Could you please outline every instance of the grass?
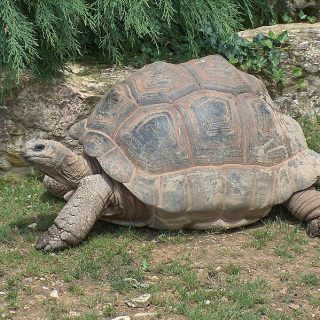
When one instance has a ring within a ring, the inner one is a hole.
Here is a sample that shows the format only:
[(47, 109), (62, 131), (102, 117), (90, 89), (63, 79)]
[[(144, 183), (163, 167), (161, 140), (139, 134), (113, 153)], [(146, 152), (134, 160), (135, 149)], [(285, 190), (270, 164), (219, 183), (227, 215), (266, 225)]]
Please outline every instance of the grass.
[[(24, 177), (11, 176), (0, 179), (0, 291), (4, 293), (0, 297), (0, 317), (4, 319), (16, 318), (63, 319), (89, 320), (94, 319), (107, 319), (126, 314), (133, 315), (139, 312), (156, 312), (159, 319), (196, 320), (235, 319), (254, 320), (268, 319), (279, 320), (320, 318), (319, 309), (319, 265), (320, 258), (319, 239), (309, 239), (305, 233), (304, 226), (298, 223), (283, 210), (277, 209), (260, 223), (250, 227), (225, 233), (181, 231), (169, 232), (114, 226), (98, 222), (83, 242), (77, 247), (54, 253), (46, 253), (34, 250), (33, 245), (39, 234), (48, 227), (64, 204), (46, 193), (38, 176), (34, 174)], [(148, 292), (152, 297), (151, 304), (144, 308), (132, 309), (124, 302)], [(49, 293), (57, 289), (59, 298), (52, 298)], [(289, 307), (290, 303), (300, 306), (297, 311)], [(35, 231), (28, 227), (32, 222), (37, 224)]]

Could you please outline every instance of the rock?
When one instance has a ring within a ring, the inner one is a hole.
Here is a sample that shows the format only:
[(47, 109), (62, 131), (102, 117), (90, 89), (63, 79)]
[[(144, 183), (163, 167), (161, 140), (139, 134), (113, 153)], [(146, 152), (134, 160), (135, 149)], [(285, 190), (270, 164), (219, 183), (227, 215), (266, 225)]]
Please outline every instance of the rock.
[(132, 73), (134, 69), (128, 68), (119, 68), (93, 67), (91, 71), (84, 74), (83, 70), (88, 68), (81, 65), (71, 65), (71, 72), (68, 72), (64, 78), (54, 80), (50, 82), (36, 81), (27, 73), (22, 76), (18, 87), (14, 89), (14, 94), (10, 97), (5, 98), (4, 104), (0, 106), (0, 175), (9, 172), (25, 173), (30, 170), (29, 166), (21, 157), (22, 151), (26, 141), (33, 138), (37, 138), (54, 139), (64, 143), (79, 152), (81, 151), (80, 144), (68, 137), (68, 129), (76, 122), (86, 117), (105, 92), (113, 85), (121, 81)]
[(150, 281), (154, 282), (158, 282), (159, 281), (159, 277), (155, 275), (154, 275), (149, 278), (150, 280)]
[(206, 305), (210, 305), (211, 303), (211, 301), (209, 300), (205, 300), (204, 303)]
[(301, 307), (297, 304), (291, 303), (288, 305), (289, 308), (295, 310), (297, 310)]
[(0, 291), (0, 296), (2, 296), (6, 295), (6, 293), (2, 291)]
[(133, 278), (125, 278), (124, 281), (128, 283), (132, 286), (136, 288), (141, 284), (135, 279)]
[(32, 230), (36, 230), (37, 226), (37, 223), (32, 223), (27, 226), (28, 228), (28, 229)]
[(319, 18), (320, 16), (320, 4), (319, 0), (287, 0), (285, 1), (287, 9), (290, 15), (296, 18), (300, 10), (302, 10), (307, 14), (310, 16), (315, 16)]
[(143, 312), (139, 313), (135, 313), (137, 314), (133, 315), (133, 319), (144, 320), (153, 319), (158, 317), (158, 313), (156, 312)]
[[(286, 83), (283, 88), (280, 86), (263, 79), (278, 109), (283, 112), (291, 116), (320, 114), (320, 23), (311, 24), (305, 23), (294, 23), (290, 24), (284, 24), (272, 26), (266, 26), (251, 30), (246, 30), (239, 33), (239, 35), (250, 40), (259, 33), (268, 34), (269, 30), (277, 34), (288, 30), (290, 45), (287, 51), (287, 54), (283, 55), (281, 65), (285, 72)], [(306, 85), (298, 87), (297, 80), (293, 75), (291, 70), (295, 67), (301, 68)]]
[(121, 316), (117, 317), (110, 320), (131, 320), (131, 317), (127, 316)]
[(149, 305), (151, 301), (151, 295), (148, 293), (147, 293), (135, 298), (134, 298), (126, 302), (126, 304), (130, 307), (134, 308), (141, 307), (145, 307)]
[(50, 297), (55, 298), (59, 298), (58, 291), (55, 289), (50, 292)]
[(8, 160), (3, 156), (1, 157), (0, 158), (0, 170), (4, 171), (5, 172), (10, 170), (12, 166)]
[(137, 308), (138, 306), (134, 304), (134, 303), (129, 300), (130, 301), (126, 301), (125, 304), (130, 307), (133, 308)]
[(80, 313), (78, 312), (73, 311), (69, 311), (69, 317), (79, 317), (80, 315)]
[(140, 287), (145, 289), (150, 287), (150, 284), (147, 282), (142, 282), (141, 284), (140, 282)]

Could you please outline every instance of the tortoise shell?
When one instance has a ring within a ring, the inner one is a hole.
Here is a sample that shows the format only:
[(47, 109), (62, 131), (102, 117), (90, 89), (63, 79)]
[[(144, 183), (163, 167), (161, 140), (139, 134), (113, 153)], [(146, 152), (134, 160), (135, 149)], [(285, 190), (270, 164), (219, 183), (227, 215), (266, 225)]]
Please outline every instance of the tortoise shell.
[(163, 62), (156, 62), (144, 67), (122, 82), (113, 87), (99, 102), (88, 119), (77, 124), (70, 131), (71, 136), (79, 139), (88, 155), (97, 159), (105, 172), (112, 178), (124, 184), (135, 196), (148, 205), (161, 209), (165, 212), (203, 212), (216, 211), (217, 215), (236, 220), (235, 210), (243, 217), (256, 215), (257, 219), (266, 214), (273, 205), (287, 200), (292, 193), (312, 185), (315, 181), (316, 175), (310, 168), (310, 162), (319, 163), (319, 156), (308, 149), (302, 130), (295, 120), (276, 111), (264, 85), (260, 80), (237, 69), (220, 56), (215, 55), (175, 65)]

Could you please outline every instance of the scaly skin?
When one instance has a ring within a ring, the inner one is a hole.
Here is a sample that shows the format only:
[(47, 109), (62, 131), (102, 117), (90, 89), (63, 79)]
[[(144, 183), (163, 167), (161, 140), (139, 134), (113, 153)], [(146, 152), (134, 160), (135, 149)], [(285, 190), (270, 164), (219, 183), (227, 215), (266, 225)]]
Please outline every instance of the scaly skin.
[(72, 188), (46, 175), (45, 176), (43, 180), (43, 184), (47, 191), (56, 197), (60, 199), (65, 199), (64, 196), (69, 193), (72, 189)]
[(36, 244), (36, 249), (43, 249), (46, 251), (61, 249), (78, 244), (86, 235), (90, 231), (94, 224), (100, 217), (105, 207), (114, 204), (113, 191), (113, 184), (112, 180), (105, 176), (98, 174), (86, 177), (81, 180), (78, 188), (72, 196), (70, 200), (60, 212), (55, 220), (53, 225), (45, 232), (41, 235)]
[(307, 232), (310, 237), (320, 237), (320, 192), (316, 191), (315, 188), (311, 188), (304, 190), (294, 193), (286, 204), (286, 206), (291, 213), (298, 219), (301, 221), (307, 221)]

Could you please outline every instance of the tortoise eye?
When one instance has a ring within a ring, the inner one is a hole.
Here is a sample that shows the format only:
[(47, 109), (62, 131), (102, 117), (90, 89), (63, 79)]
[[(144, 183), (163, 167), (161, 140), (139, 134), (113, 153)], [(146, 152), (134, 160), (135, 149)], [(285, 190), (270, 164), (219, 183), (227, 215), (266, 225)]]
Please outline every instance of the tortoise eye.
[(37, 144), (33, 149), (35, 151), (41, 151), (45, 149), (45, 145), (41, 144)]

